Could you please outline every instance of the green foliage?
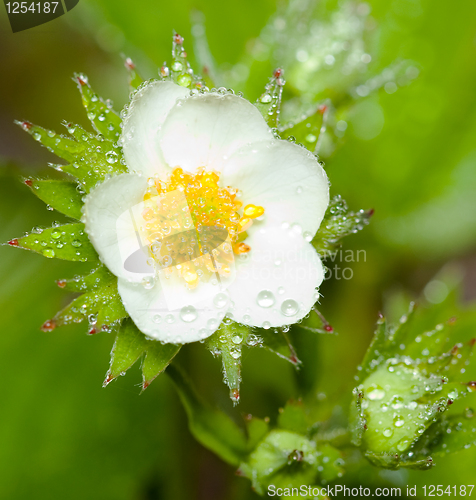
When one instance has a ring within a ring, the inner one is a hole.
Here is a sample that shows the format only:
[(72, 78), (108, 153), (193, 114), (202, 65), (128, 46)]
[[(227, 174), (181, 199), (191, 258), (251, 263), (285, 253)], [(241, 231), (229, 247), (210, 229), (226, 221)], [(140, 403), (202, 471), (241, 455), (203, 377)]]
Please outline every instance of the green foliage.
[[(343, 462), (339, 451), (328, 445), (317, 446), (315, 442), (300, 434), (286, 430), (276, 429), (270, 432), (259, 444), (246, 461), (240, 465), (239, 473), (249, 478), (255, 491), (261, 495), (265, 494), (269, 485), (273, 485), (277, 488), (298, 488), (302, 485), (313, 485), (324, 484), (335, 479), (341, 475)], [(314, 498), (314, 496), (307, 496), (303, 498)]]
[(319, 229), (311, 243), (322, 258), (332, 257), (339, 248), (342, 238), (351, 234), (356, 233), (364, 228), (369, 222), (370, 218), (373, 214), (373, 210), (353, 212), (349, 211), (346, 202), (342, 199), (340, 195), (336, 195), (331, 201)]
[(34, 228), (32, 233), (20, 238), (9, 241), (10, 245), (34, 251), (48, 258), (57, 258), (65, 260), (83, 262), (89, 260), (97, 260), (98, 256), (93, 246), (90, 242), (84, 230), (84, 224), (80, 223), (59, 225), (44, 229), (38, 228)]
[(58, 180), (25, 179), (25, 182), (31, 189), (33, 193), (50, 207), (76, 220), (80, 220), (82, 215), (81, 208), (83, 204), (82, 199), (84, 195), (75, 182)]
[(245, 457), (248, 450), (248, 445), (243, 431), (226, 415), (222, 412), (211, 408), (198, 396), (192, 387), (190, 382), (182, 370), (176, 366), (171, 365), (167, 371), (171, 377), (179, 393), (180, 398), (188, 416), (190, 430), (196, 439), (206, 447), (218, 455), (231, 465), (238, 466)]
[[(359, 369), (359, 379), (361, 383), (354, 391), (355, 399), (351, 406), (351, 428), (354, 444), (362, 447), (367, 458), (376, 465), (393, 469), (404, 467), (425, 469), (433, 465), (432, 454), (440, 454), (443, 449), (454, 451), (466, 447), (474, 441), (471, 422), (466, 430), (450, 443), (446, 443), (446, 436), (452, 434), (452, 417), (448, 420), (444, 415), (457, 400), (466, 396), (476, 388), (476, 382), (464, 383), (459, 380), (469, 360), (474, 342), (452, 345), (451, 329), (454, 324), (454, 319), (422, 334), (414, 328), (415, 309), (412, 305), (408, 314), (404, 316), (396, 327), (389, 327), (383, 317), (379, 319), (374, 338)], [(457, 416), (458, 426), (463, 429), (462, 416)]]
[(165, 370), (180, 349), (181, 345), (167, 344), (161, 344), (160, 342), (152, 340), (147, 340), (143, 333), (138, 329), (129, 317), (122, 324), (117, 334), (112, 352), (110, 366), (104, 384), (106, 386), (120, 375), (123, 375), (145, 352), (145, 358), (142, 365), (143, 383), (143, 389), (146, 389), (155, 378)]

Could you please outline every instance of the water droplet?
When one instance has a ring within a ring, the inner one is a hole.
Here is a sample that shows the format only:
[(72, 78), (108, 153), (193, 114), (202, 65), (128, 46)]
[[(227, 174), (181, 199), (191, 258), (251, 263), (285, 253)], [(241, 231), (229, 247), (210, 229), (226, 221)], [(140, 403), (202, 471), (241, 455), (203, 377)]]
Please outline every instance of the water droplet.
[(281, 306), (281, 311), (284, 316), (290, 317), (296, 315), (299, 310), (299, 306), (297, 302), (292, 299), (288, 299), (284, 301), (283, 302)]
[(278, 287), (278, 294), (282, 295), (283, 294), (285, 293), (285, 288), (281, 286), (282, 287)]
[(74, 247), (78, 248), (82, 246), (82, 243), (78, 240), (73, 240), (71, 244)]
[(269, 329), (271, 325), (268, 321), (264, 321), (266, 322), (263, 322), (262, 327), (264, 329)]
[(225, 307), (228, 301), (228, 299), (227, 295), (223, 293), (220, 293), (215, 296), (213, 301), (214, 305), (218, 308), (222, 308)]
[(268, 308), (274, 305), (275, 303), (275, 298), (272, 292), (268, 290), (263, 290), (258, 294), (257, 298), (257, 302), (259, 306), (264, 308)]
[(376, 387), (367, 393), (367, 397), (371, 400), (376, 401), (382, 400), (385, 397), (386, 393), (383, 389), (379, 387)]
[(237, 334), (232, 337), (232, 342), (237, 345), (241, 343), (243, 339), (241, 335)]
[(405, 422), (402, 416), (398, 415), (394, 418), (394, 423), (395, 427), (401, 427), (403, 426)]
[(48, 249), (44, 249), (42, 252), (43, 255), (48, 258), (54, 258), (55, 254), (54, 250), (52, 249), (46, 248)]
[(406, 450), (408, 446), (409, 442), (409, 440), (405, 439), (401, 441), (397, 444), (397, 449), (402, 452)]
[(196, 309), (193, 306), (189, 305), (191, 306), (186, 306), (181, 309), (180, 313), (180, 317), (183, 321), (188, 323), (192, 322), (196, 320), (198, 316)]
[(161, 315), (157, 314), (153, 316), (153, 322), (157, 324), (161, 323), (162, 319)]
[(165, 317), (166, 322), (169, 324), (170, 324), (174, 323), (175, 319), (174, 315), (172, 314), (167, 314)]
[(106, 159), (109, 164), (113, 164), (117, 162), (118, 160), (118, 155), (116, 152), (112, 151), (108, 151), (106, 154)]
[(393, 434), (393, 430), (390, 428), (388, 428), (383, 431), (383, 435), (388, 438), (392, 436)]
[(154, 287), (155, 281), (153, 277), (151, 276), (146, 276), (148, 277), (144, 277), (141, 282), (142, 286), (146, 289), (151, 289)]
[(236, 348), (235, 348), (230, 351), (231, 356), (235, 359), (239, 359), (241, 356), (241, 350)]

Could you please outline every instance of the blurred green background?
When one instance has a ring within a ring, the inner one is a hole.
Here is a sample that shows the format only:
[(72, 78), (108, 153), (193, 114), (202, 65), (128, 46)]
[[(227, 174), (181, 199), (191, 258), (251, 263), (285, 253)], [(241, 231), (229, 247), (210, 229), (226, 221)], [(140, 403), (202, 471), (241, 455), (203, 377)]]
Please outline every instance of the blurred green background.
[[(394, 320), (403, 310), (404, 300), (423, 293), (437, 301), (425, 285), (449, 262), (453, 267), (445, 272), (454, 280), (459, 278), (463, 307), (470, 309), (459, 335), (466, 340), (476, 335), (471, 305), (476, 297), (476, 3), (470, 0), (449, 3), (441, 0), (370, 0), (371, 16), (374, 22), (371, 71), (377, 73), (397, 58), (413, 60), (421, 73), (415, 81), (391, 94), (382, 90), (343, 111), (349, 126), (339, 148), (325, 160), (334, 195), (340, 192), (352, 208), (375, 208), (372, 225), (344, 242), (344, 249), (366, 250), (366, 261), (339, 264), (353, 269), (352, 280), (331, 279), (322, 284), (322, 310), (340, 335), (303, 340), (313, 347), (304, 357), (317, 381), (314, 390), (318, 401), (334, 403), (338, 410), (347, 406), (356, 368), (368, 345), (378, 311), (384, 309)], [(0, 250), (0, 306), (3, 324), (0, 342), (0, 498), (12, 500), (74, 499), (103, 500), (203, 499), (235, 499), (256, 498), (247, 480), (233, 476), (235, 472), (195, 442), (188, 432), (185, 414), (167, 376), (162, 376), (141, 396), (139, 367), (106, 389), (101, 388), (113, 340), (107, 333), (88, 338), (80, 324), (45, 334), (38, 327), (71, 299), (53, 282), (88, 269), (2, 246)], [(182, 34), (193, 62), (191, 11), (198, 8), (204, 14), (209, 43), (218, 65), (230, 65), (244, 59), (277, 7), (276, 2), (244, 0), (238, 3), (184, 1), (176, 2), (105, 0), (82, 0), (72, 12), (45, 25), (12, 35), (4, 8), (0, 6), (0, 214), (2, 242), (21, 235), (35, 225), (46, 226), (64, 217), (48, 210), (21, 182), (22, 175), (56, 175), (45, 164), (56, 159), (13, 124), (13, 119), (26, 119), (59, 131), (63, 119), (88, 126), (72, 76), (75, 71), (85, 71), (95, 89), (121, 108), (128, 98), (127, 80), (120, 53), (131, 56), (146, 77), (156, 76), (156, 68), (169, 58), (172, 30)], [(296, 393), (298, 381), (289, 365), (264, 351), (247, 351), (244, 356), (242, 402), (235, 412), (275, 418), (278, 408)], [(349, 457), (351, 473), (339, 482), (350, 485), (474, 484), (476, 451), (472, 449), (439, 460), (435, 469), (428, 472), (381, 472)], [(198, 387), (209, 400), (232, 412), (225, 387), (221, 382), (220, 365), (199, 345), (192, 345), (183, 356)], [(243, 90), (251, 101), (258, 97), (275, 62), (253, 62), (253, 70)], [(321, 2), (320, 15), (329, 16), (339, 8), (338, 2)], [(476, 369), (473, 365), (466, 377), (476, 379)]]

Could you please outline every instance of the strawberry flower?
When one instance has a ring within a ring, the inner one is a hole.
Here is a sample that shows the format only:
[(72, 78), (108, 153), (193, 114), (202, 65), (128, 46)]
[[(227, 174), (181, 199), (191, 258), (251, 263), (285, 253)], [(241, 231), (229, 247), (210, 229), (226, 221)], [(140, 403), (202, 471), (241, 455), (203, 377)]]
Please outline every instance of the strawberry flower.
[[(329, 202), (329, 190), (327, 176), (315, 156), (299, 145), (276, 138), (255, 105), (229, 91), (193, 92), (170, 81), (150, 81), (140, 87), (123, 113), (123, 128), (119, 142), (123, 148), (127, 172), (107, 179), (88, 194), (83, 209), (86, 232), (104, 264), (118, 277), (118, 290), (127, 311), (138, 328), (149, 337), (167, 343), (182, 344), (204, 339), (217, 330), (225, 316), (245, 325), (267, 329), (296, 323), (308, 314), (318, 298), (318, 288), (325, 276), (321, 260), (310, 242), (318, 230)], [(132, 254), (137, 257), (131, 268)]]

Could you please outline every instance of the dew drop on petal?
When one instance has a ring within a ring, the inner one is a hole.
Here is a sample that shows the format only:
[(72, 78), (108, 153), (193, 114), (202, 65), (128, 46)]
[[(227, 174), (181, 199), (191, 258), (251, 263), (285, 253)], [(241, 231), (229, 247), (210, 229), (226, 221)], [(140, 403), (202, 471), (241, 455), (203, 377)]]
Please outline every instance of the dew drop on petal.
[(165, 318), (166, 322), (170, 324), (174, 323), (175, 319), (174, 315), (172, 314), (167, 314)]
[(214, 305), (218, 308), (222, 308), (226, 305), (228, 300), (226, 295), (224, 293), (220, 293), (215, 296), (213, 301)]
[(284, 301), (283, 302), (281, 306), (281, 311), (284, 316), (289, 317), (296, 315), (299, 310), (299, 306), (297, 302), (292, 299), (288, 299)]
[(257, 299), (257, 303), (260, 307), (267, 308), (272, 307), (275, 303), (275, 299), (274, 295), (271, 291), (267, 290), (263, 290), (258, 294)]
[(181, 309), (180, 313), (180, 317), (183, 321), (188, 323), (192, 322), (196, 320), (198, 316), (196, 309), (193, 306), (189, 305), (191, 306), (186, 306)]

